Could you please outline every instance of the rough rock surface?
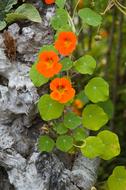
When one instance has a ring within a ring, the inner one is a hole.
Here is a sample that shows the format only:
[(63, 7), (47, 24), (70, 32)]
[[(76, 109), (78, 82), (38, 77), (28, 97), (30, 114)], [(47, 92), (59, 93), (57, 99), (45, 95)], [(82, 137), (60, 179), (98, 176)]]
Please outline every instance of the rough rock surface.
[(38, 94), (36, 89), (29, 78), (29, 70), (36, 57), (38, 50), (42, 45), (51, 43), (53, 39), (53, 32), (48, 24), (55, 11), (55, 7), (51, 6), (43, 11), (43, 20), (41, 24), (30, 23), (26, 23), (26, 26), (21, 26), (15, 23), (9, 26), (8, 30), (16, 41), (17, 49), (17, 56), (15, 61), (11, 62), (5, 54), (5, 46), (2, 32), (0, 35), (0, 190), (81, 190), (90, 190), (96, 180), (97, 176), (96, 172), (99, 163), (98, 159), (92, 160), (87, 159), (79, 155), (75, 158), (73, 164), (66, 164), (68, 158), (69, 161), (69, 156), (60, 156), (61, 153), (57, 153), (49, 154), (45, 153), (39, 154), (36, 147), (37, 139), (40, 133), (39, 127), (42, 125), (42, 121), (37, 116), (36, 104), (38, 99)]

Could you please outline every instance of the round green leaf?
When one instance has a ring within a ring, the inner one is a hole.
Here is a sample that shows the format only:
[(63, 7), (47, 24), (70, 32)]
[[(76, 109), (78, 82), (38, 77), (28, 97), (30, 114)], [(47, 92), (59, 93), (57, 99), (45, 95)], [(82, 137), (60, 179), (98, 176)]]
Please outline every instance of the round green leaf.
[(104, 145), (99, 137), (91, 136), (85, 139), (85, 147), (84, 145), (81, 149), (82, 154), (87, 157), (91, 159), (92, 159), (100, 155), (100, 153), (101, 155), (104, 149)]
[(64, 109), (64, 105), (59, 103), (60, 102), (54, 101), (56, 100), (51, 99), (50, 95), (46, 95), (48, 94), (44, 95), (39, 99), (38, 106), (39, 111), (41, 116), (43, 120), (48, 121), (50, 120), (59, 118), (61, 116)]
[(109, 189), (110, 190), (126, 190), (126, 171), (125, 167), (121, 166), (117, 166), (114, 170), (112, 174), (109, 178), (107, 182)]
[(34, 64), (33, 64), (30, 70), (30, 74), (29, 72), (30, 76), (30, 78), (35, 86), (38, 87), (39, 87), (48, 82), (49, 80), (50, 79), (46, 78), (41, 74), (37, 71), (36, 67), (36, 63)]
[(55, 16), (52, 18), (51, 23), (52, 27), (56, 30), (57, 30), (61, 27), (63, 26), (61, 25), (66, 25), (68, 21), (68, 15), (66, 10), (59, 8), (61, 9), (57, 9), (56, 12)]
[(82, 122), (81, 118), (74, 113), (72, 112), (67, 113), (64, 117), (64, 125), (67, 127), (65, 128), (74, 129), (78, 126), (81, 125), (81, 120)]
[(72, 137), (67, 135), (62, 135), (64, 136), (59, 136), (57, 139), (56, 143), (56, 147), (60, 150), (64, 152), (66, 152), (70, 150), (73, 146), (73, 138)]
[(82, 115), (82, 122), (85, 128), (87, 128), (91, 130), (97, 131), (98, 130), (108, 122), (108, 117), (107, 115), (102, 108), (97, 105), (93, 104), (89, 104), (91, 105), (87, 105), (84, 109)]
[(39, 151), (40, 151), (43, 152), (41, 151), (51, 152), (53, 150), (55, 143), (56, 142), (52, 141), (54, 140), (49, 137), (45, 135), (46, 136), (40, 136), (38, 140), (38, 147)]
[(62, 71), (66, 71), (72, 68), (73, 64), (73, 63), (70, 58), (65, 58), (59, 62), (62, 64)]
[(98, 134), (98, 136), (102, 141), (104, 143), (105, 147), (104, 151), (100, 156), (102, 159), (107, 160), (111, 159), (116, 156), (120, 154), (120, 146), (118, 136), (114, 133), (110, 131), (106, 130), (103, 131)]
[(67, 133), (68, 130), (63, 123), (56, 123), (53, 128), (57, 133), (61, 135)]
[(76, 128), (73, 132), (73, 136), (76, 141), (83, 141), (87, 136), (86, 132), (84, 128)]
[(84, 74), (90, 74), (91, 75), (94, 71), (96, 67), (96, 63), (95, 59), (91, 56), (90, 55), (86, 55), (80, 58), (74, 62), (75, 66), (75, 68), (79, 73)]
[(38, 11), (33, 5), (28, 3), (25, 3), (23, 4), (16, 9), (15, 13), (17, 13), (22, 14), (22, 15), (27, 17), (27, 19), (32, 20), (30, 21), (41, 23), (42, 20), (41, 19), (40, 15)]
[(95, 27), (101, 24), (102, 20), (102, 19), (101, 15), (100, 15), (91, 9), (89, 8), (85, 8), (81, 9), (78, 13), (78, 14), (83, 21), (83, 22), (87, 24)]
[(94, 103), (103, 102), (101, 101), (106, 101), (108, 99), (109, 95), (109, 86), (107, 82), (103, 79), (100, 77), (96, 77), (92, 79), (91, 79), (86, 86), (84, 92), (85, 90), (85, 93), (89, 100), (90, 100)]

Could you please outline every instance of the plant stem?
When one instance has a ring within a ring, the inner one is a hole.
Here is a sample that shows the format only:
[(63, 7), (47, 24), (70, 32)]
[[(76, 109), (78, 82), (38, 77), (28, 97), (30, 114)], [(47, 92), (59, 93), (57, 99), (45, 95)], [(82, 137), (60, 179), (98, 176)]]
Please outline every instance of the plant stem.
[(77, 7), (80, 1), (81, 0), (78, 0), (75, 6), (73, 11), (73, 15), (72, 18), (74, 18)]

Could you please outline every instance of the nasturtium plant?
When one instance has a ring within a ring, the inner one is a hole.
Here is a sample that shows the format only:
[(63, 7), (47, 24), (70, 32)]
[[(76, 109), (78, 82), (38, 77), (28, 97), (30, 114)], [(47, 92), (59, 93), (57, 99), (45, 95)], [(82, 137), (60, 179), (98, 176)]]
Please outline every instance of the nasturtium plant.
[(76, 141), (84, 141), (84, 140), (87, 136), (86, 130), (83, 128), (75, 128), (77, 129), (73, 130), (73, 136)]
[(108, 190), (115, 190), (116, 187), (116, 190), (125, 190), (126, 188), (126, 168), (123, 166), (117, 166), (113, 171), (112, 175), (109, 177), (107, 182), (108, 186)]
[(40, 114), (43, 119), (43, 120), (48, 121), (50, 120), (59, 118), (62, 114), (64, 107), (64, 105), (63, 105), (52, 99), (51, 99), (49, 95), (45, 94), (46, 95), (43, 95), (40, 99), (38, 103), (38, 107)]
[(105, 112), (105, 114), (106, 112), (110, 120), (113, 116), (114, 111), (114, 107), (112, 101), (110, 99), (104, 102), (99, 102), (98, 105), (103, 108), (103, 109)]
[(81, 118), (74, 113), (72, 112), (68, 112), (64, 117), (64, 125), (67, 127), (65, 128), (74, 129), (80, 125), (81, 125)]
[(102, 159), (107, 160), (111, 159), (119, 155), (120, 153), (120, 146), (118, 136), (114, 133), (110, 131), (106, 130), (103, 131), (98, 134), (98, 136), (102, 141), (105, 146), (105, 148), (103, 152), (100, 156)]
[(40, 49), (39, 54), (40, 54), (45, 51), (47, 52), (48, 51), (54, 51), (55, 53), (59, 53), (58, 52), (52, 44), (50, 45), (43, 45)]
[(108, 122), (108, 116), (104, 111), (102, 108), (97, 105), (93, 104), (90, 104), (86, 106), (83, 111), (82, 116), (82, 122), (84, 127), (88, 129), (96, 131), (98, 130)]
[(53, 128), (57, 133), (58, 134), (62, 135), (67, 133), (68, 132), (68, 128), (65, 128), (67, 127), (63, 124), (65, 123), (60, 123), (62, 122), (54, 124)]
[(101, 15), (100, 15), (91, 9), (89, 8), (84, 8), (80, 10), (78, 14), (79, 15), (83, 22), (87, 24), (95, 27), (100, 25), (102, 21), (102, 19)]
[(62, 71), (67, 71), (71, 69), (73, 65), (73, 63), (71, 59), (69, 58), (65, 58), (60, 61), (61, 65), (62, 63)]
[(35, 62), (32, 66), (31, 70), (30, 71), (30, 77), (33, 83), (36, 87), (39, 87), (44, 84), (48, 82), (48, 80), (50, 79), (46, 78), (39, 73), (36, 68), (36, 64)]
[(65, 135), (61, 135), (63, 136), (59, 136), (57, 139), (56, 143), (56, 147), (60, 150), (64, 152), (68, 152), (73, 146), (73, 138), (71, 136)]
[(92, 159), (101, 155), (104, 150), (104, 144), (103, 144), (101, 139), (100, 138), (96, 136), (97, 137), (93, 136), (89, 136), (91, 137), (87, 137), (84, 142), (84, 145), (82, 145), (81, 151), (83, 155), (91, 159)]
[(67, 24), (68, 20), (68, 16), (67, 11), (61, 8), (60, 8), (56, 10), (56, 14), (55, 15), (52, 19), (51, 24), (54, 29), (57, 30), (61, 27), (62, 27), (62, 24), (65, 24), (63, 25)]
[(85, 87), (84, 92), (85, 90), (85, 93), (89, 100), (90, 100), (94, 103), (102, 102), (106, 101), (109, 97), (109, 86), (107, 82), (102, 78), (100, 77), (96, 77), (92, 79), (91, 79)]
[(59, 8), (63, 8), (65, 4), (66, 0), (56, 0), (55, 2)]
[[(78, 150), (85, 156), (91, 159), (98, 157), (106, 160), (111, 159), (120, 153), (120, 147), (118, 138), (116, 134), (108, 130), (97, 132), (95, 136), (90, 136), (89, 130), (97, 131), (104, 127), (112, 117), (113, 113), (113, 108), (111, 100), (109, 98), (109, 83), (101, 77), (97, 75), (97, 57), (93, 57), (92, 51), (87, 53), (86, 51), (76, 59), (76, 48), (79, 47), (79, 35), (84, 26), (83, 23), (88, 27), (99, 27), (103, 21), (101, 15), (96, 12), (95, 9), (88, 8), (84, 8), (77, 10), (78, 4), (76, 4), (73, 14), (68, 12), (65, 0), (57, 0), (55, 1), (46, 1), (47, 6), (53, 3), (56, 5), (56, 13), (51, 19), (50, 24), (55, 31), (54, 34), (54, 41), (49, 45), (45, 45), (41, 47), (35, 62), (32, 66), (30, 72), (30, 78), (36, 87), (41, 87), (44, 85), (44, 90), (45, 92), (38, 101), (38, 110), (43, 121), (46, 121), (48, 125), (48, 136), (44, 134), (38, 139), (38, 148), (41, 153), (42, 151), (51, 152), (55, 148), (63, 152), (66, 152), (70, 154), (75, 154)], [(23, 11), (24, 4), (13, 13), (24, 13), (28, 18), (33, 12), (28, 10)], [(80, 21), (80, 31), (76, 27), (76, 22)], [(86, 5), (88, 6), (91, 4), (87, 1)], [(44, 84), (46, 84), (47, 82), (46, 89)]]
[(95, 59), (91, 56), (90, 55), (86, 55), (80, 58), (74, 62), (75, 68), (79, 73), (84, 74), (91, 74), (89, 75), (93, 74), (94, 70), (96, 67), (96, 63)]
[(53, 139), (52, 140), (49, 136), (43, 135), (45, 136), (40, 136), (40, 138), (38, 140), (38, 148), (40, 151), (44, 151), (49, 152), (53, 150), (55, 143)]

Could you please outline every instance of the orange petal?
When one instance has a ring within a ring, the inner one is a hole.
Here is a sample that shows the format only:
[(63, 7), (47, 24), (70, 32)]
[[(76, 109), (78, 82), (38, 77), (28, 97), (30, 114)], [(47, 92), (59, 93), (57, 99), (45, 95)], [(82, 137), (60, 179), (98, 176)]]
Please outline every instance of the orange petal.
[(53, 91), (50, 95), (52, 99), (57, 100), (57, 101), (61, 98), (61, 94), (57, 91)]
[(55, 78), (50, 84), (50, 89), (53, 91), (57, 90), (57, 86), (61, 85), (60, 84), (60, 78)]

